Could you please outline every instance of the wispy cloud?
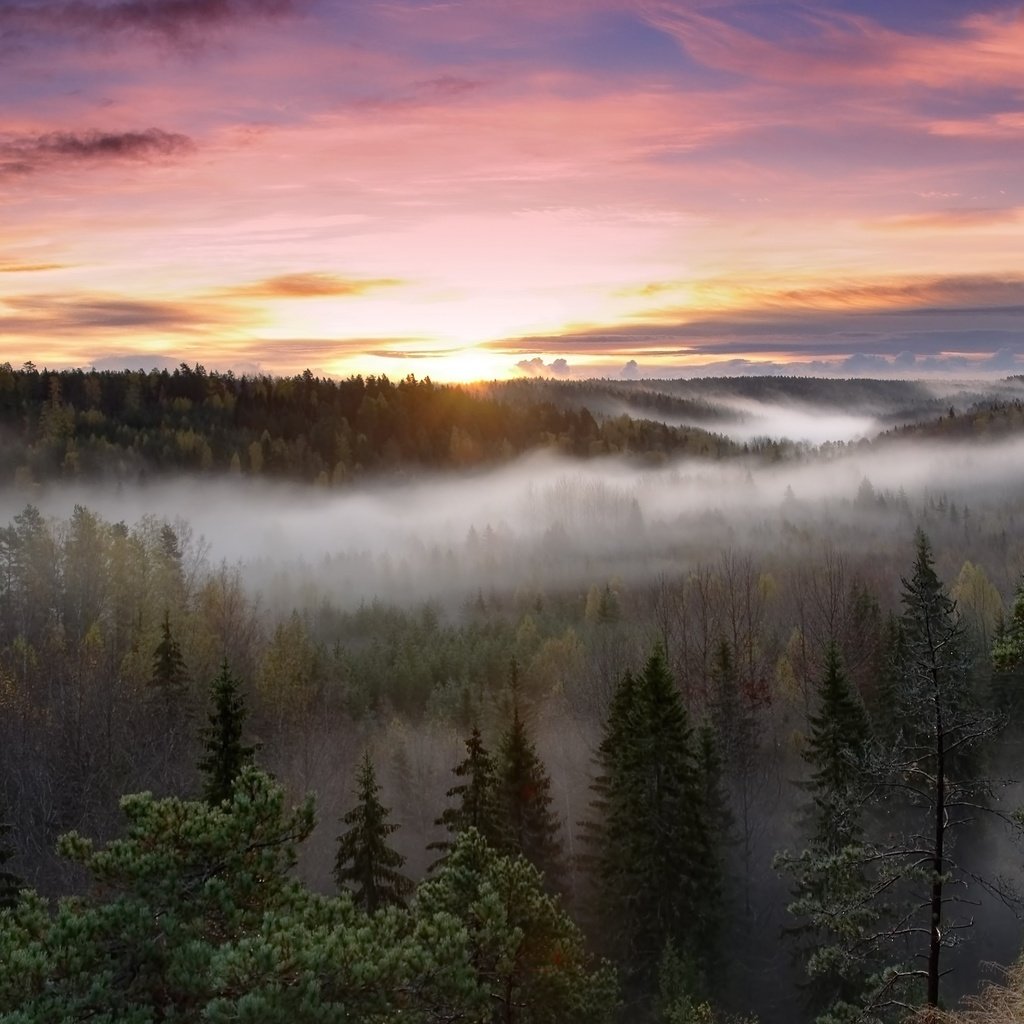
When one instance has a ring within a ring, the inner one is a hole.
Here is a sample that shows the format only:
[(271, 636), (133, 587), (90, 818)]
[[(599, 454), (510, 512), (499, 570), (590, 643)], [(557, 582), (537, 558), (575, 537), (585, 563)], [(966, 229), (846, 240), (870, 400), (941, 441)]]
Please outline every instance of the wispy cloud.
[(992, 227), (1009, 227), (1019, 224), (1024, 216), (1024, 207), (967, 207), (893, 216), (873, 222), (871, 226), (887, 231), (912, 231), (943, 232)]
[(290, 299), (344, 297), (355, 297), (384, 289), (398, 287), (405, 283), (397, 278), (351, 278), (325, 272), (301, 272), (275, 276), (251, 283), (221, 290), (221, 294), (273, 299)]
[(4, 261), (0, 260), (0, 274), (30, 273), (34, 273), (65, 269), (67, 265), (60, 263), (56, 263), (13, 261)]
[(213, 327), (235, 326), (253, 323), (252, 313), (236, 306), (192, 301), (171, 301), (125, 297), (111, 294), (81, 292), (65, 294), (39, 294), (7, 296), (0, 300), (0, 331), (33, 335), (43, 337), (52, 332), (88, 333), (99, 332), (125, 332), (130, 334), (144, 331), (166, 333), (205, 331)]
[(935, 88), (962, 85), (1009, 87), (1024, 82), (1024, 63), (1019, 59), (1024, 45), (1024, 22), (1015, 11), (973, 14), (964, 18), (956, 36), (913, 35), (887, 28), (869, 17), (817, 6), (789, 5), (784, 18), (774, 18), (747, 26), (725, 18), (735, 17), (739, 5), (709, 14), (705, 5), (695, 5), (686, 0), (646, 0), (641, 7), (652, 24), (673, 36), (692, 57), (708, 66), (763, 80), (805, 88), (808, 83), (886, 90), (895, 82)]
[(178, 42), (189, 41), (205, 29), (256, 20), (275, 19), (294, 14), (302, 5), (299, 0), (117, 0), (111, 3), (89, 2), (85, 0), (39, 0), (26, 2), (15, 0), (0, 6), (0, 30), (9, 34), (20, 32), (70, 32), (94, 34), (98, 36), (124, 32), (142, 33)]
[(143, 130), (114, 132), (94, 130), (81, 132), (57, 131), (32, 136), (8, 137), (0, 142), (0, 173), (15, 174), (29, 174), (51, 167), (71, 163), (76, 164), (99, 163), (114, 161), (148, 161), (169, 158), (192, 152), (195, 146), (191, 138), (183, 134), (168, 132), (154, 127)]

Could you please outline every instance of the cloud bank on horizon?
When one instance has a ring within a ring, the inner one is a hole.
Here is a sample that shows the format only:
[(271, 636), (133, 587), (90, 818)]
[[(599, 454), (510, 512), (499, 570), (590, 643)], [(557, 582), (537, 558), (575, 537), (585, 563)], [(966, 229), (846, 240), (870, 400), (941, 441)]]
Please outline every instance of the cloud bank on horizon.
[(0, 332), (3, 359), (50, 365), (170, 365), (182, 360), (247, 371), (416, 374), (451, 380), (516, 375), (654, 377), (706, 373), (795, 372), (882, 376), (1024, 373), (1024, 15), (1018, 2), (835, 0), (811, 5), (767, 0), (479, 0), (472, 4), (403, 0), (12, 0), (0, 9), (0, 83), (7, 115), (0, 130)]

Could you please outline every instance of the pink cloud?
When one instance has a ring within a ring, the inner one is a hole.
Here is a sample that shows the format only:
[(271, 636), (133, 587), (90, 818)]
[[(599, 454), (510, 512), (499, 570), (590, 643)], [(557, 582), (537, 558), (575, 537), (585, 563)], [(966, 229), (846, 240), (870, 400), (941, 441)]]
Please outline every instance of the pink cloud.
[(805, 88), (809, 83), (883, 89), (914, 84), (935, 88), (970, 85), (1004, 87), (1024, 83), (1024, 20), (1015, 14), (978, 14), (964, 18), (958, 38), (906, 34), (886, 28), (868, 18), (835, 11), (805, 8), (797, 31), (765, 38), (677, 0), (656, 0), (643, 7), (651, 23), (675, 37), (695, 59), (707, 65), (751, 78)]

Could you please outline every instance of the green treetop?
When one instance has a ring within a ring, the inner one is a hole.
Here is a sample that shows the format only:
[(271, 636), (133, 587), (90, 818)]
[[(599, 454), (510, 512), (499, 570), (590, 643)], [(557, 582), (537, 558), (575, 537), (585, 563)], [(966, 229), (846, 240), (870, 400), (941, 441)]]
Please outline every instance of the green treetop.
[(244, 767), (252, 762), (256, 747), (243, 744), (244, 723), (247, 714), (244, 700), (237, 681), (233, 676), (225, 658), (222, 664), (220, 672), (211, 689), (211, 707), (208, 717), (208, 723), (201, 732), (205, 753), (197, 765), (204, 777), (203, 796), (212, 806), (231, 799), (235, 781)]
[(388, 838), (399, 826), (388, 821), (389, 809), (382, 805), (372, 759), (367, 751), (363, 758), (357, 775), (355, 791), (357, 803), (342, 819), (348, 830), (339, 836), (333, 876), (340, 888), (348, 887), (353, 890), (356, 904), (371, 913), (388, 904), (402, 905), (414, 886), (400, 871), (405, 858), (388, 845)]

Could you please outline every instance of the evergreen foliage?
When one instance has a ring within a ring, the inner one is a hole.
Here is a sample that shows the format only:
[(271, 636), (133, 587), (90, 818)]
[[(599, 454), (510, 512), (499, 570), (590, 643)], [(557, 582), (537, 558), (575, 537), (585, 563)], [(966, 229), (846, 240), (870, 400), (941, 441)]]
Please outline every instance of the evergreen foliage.
[(231, 799), (234, 784), (244, 767), (252, 762), (256, 747), (243, 744), (244, 725), (247, 714), (245, 702), (237, 681), (233, 676), (225, 658), (211, 690), (211, 707), (208, 717), (208, 724), (200, 731), (205, 753), (199, 762), (198, 767), (203, 776), (203, 797), (213, 806)]
[(992, 646), (991, 654), (993, 669), (992, 689), (995, 708), (1018, 725), (1024, 705), (1024, 576), (1016, 587), (1008, 617), (1002, 617), (998, 620)]
[(713, 957), (713, 938), (721, 923), (720, 851), (715, 848), (715, 830), (705, 814), (706, 787), (715, 783), (701, 776), (685, 709), (666, 665), (663, 650), (656, 648), (639, 677), (624, 676), (614, 697), (599, 754), (601, 772), (594, 809), (598, 819), (592, 834), (597, 841), (595, 860), (596, 885), (607, 925), (616, 937), (616, 950), (634, 998), (650, 993), (659, 961), (668, 942), (703, 968)]
[(499, 839), (499, 828), (497, 812), (496, 767), (493, 759), (484, 745), (479, 728), (475, 725), (465, 742), (466, 756), (453, 770), (453, 774), (464, 781), (450, 788), (445, 795), (456, 803), (446, 808), (435, 823), (445, 829), (450, 838), (430, 845), (430, 849), (449, 850), (455, 837), (470, 828), (474, 828), (487, 841), (495, 845)]
[(809, 734), (802, 756), (809, 769), (809, 776), (805, 785), (812, 798), (811, 825), (812, 843), (831, 854), (860, 841), (862, 837), (862, 810), (866, 795), (866, 778), (870, 725), (863, 703), (850, 684), (842, 666), (837, 646), (831, 641), (826, 648), (824, 669), (817, 693), (817, 709), (809, 718)]
[(339, 889), (350, 887), (353, 891), (356, 904), (371, 914), (386, 905), (403, 905), (414, 886), (400, 871), (405, 858), (388, 845), (388, 838), (399, 827), (387, 820), (390, 810), (381, 804), (373, 761), (368, 751), (362, 759), (356, 780), (355, 793), (357, 804), (343, 816), (343, 822), (350, 828), (339, 837), (334, 869), (334, 877)]
[(501, 740), (497, 765), (498, 846), (502, 852), (523, 856), (542, 873), (549, 888), (558, 889), (564, 881), (564, 865), (558, 818), (552, 809), (551, 780), (537, 752), (519, 712), (518, 701), (514, 701), (511, 721)]
[(238, 778), (230, 801), (213, 806), (203, 801), (155, 800), (148, 792), (122, 799), (128, 834), (100, 850), (76, 832), (61, 838), (61, 852), (87, 872), (92, 882), (87, 896), (50, 905), (32, 893), (12, 912), (0, 917), (0, 1020), (7, 1024), (53, 1024), (58, 1021), (91, 1021), (121, 1024), (198, 1021), (273, 1024), (317, 1024), (345, 1020), (398, 1024), (402, 1021), (483, 1020), (489, 1010), (471, 962), (465, 929), (449, 914), (409, 916), (394, 910), (367, 918), (345, 894), (331, 899), (315, 895), (290, 877), (299, 844), (314, 826), (312, 802), (287, 811), (282, 789), (264, 774), (248, 766)]
[(169, 610), (165, 610), (164, 617), (161, 627), (161, 638), (153, 652), (152, 684), (154, 691), (160, 694), (167, 703), (178, 702), (184, 697), (188, 679), (185, 663), (180, 646), (171, 629)]
[(420, 884), (415, 903), (415, 914), (433, 920), (452, 917), (461, 924), (469, 938), (469, 958), (490, 1010), (476, 1020), (509, 1024), (611, 1024), (618, 1003), (615, 974), (607, 963), (595, 964), (585, 950), (579, 930), (549, 892), (539, 871), (522, 856), (500, 854), (472, 827), (459, 835), (435, 880)]
[(868, 939), (881, 914), (872, 901), (872, 881), (865, 865), (870, 858), (864, 844), (863, 808), (869, 791), (870, 724), (862, 704), (846, 677), (835, 642), (829, 642), (816, 695), (816, 709), (809, 718), (809, 734), (802, 754), (809, 773), (803, 785), (811, 798), (805, 814), (809, 845), (798, 855), (779, 854), (775, 866), (790, 875), (794, 883), (794, 899), (788, 909), (799, 921), (792, 932), (798, 941), (809, 979), (809, 1003), (821, 1022), (839, 1021), (843, 1014), (853, 1013), (869, 988), (877, 967), (874, 944)]

